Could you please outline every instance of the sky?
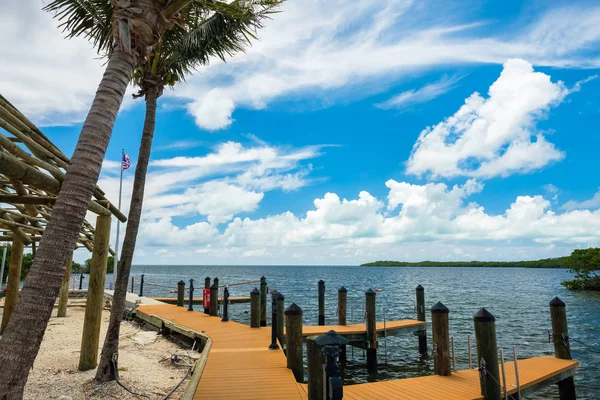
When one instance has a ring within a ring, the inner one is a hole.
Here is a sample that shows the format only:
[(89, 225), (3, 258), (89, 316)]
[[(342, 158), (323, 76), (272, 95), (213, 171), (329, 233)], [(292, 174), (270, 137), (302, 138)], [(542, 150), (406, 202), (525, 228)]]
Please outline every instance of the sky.
[[(146, 189), (143, 214), (134, 260), (135, 264), (195, 264), (353, 265), (376, 260), (526, 260), (568, 255), (573, 249), (600, 245), (600, 131), (600, 5), (593, 1), (533, 1), (288, 0), (259, 33), (252, 46), (224, 62), (214, 60), (161, 97)], [(68, 156), (73, 152), (81, 127), (103, 72), (103, 61), (84, 39), (65, 40), (52, 15), (40, 11), (44, 1), (10, 0), (0, 2), (0, 35), (4, 40), (0, 76), (0, 92), (32, 119)], [(99, 183), (112, 203), (118, 203), (121, 148), (131, 157), (132, 168), (123, 172), (122, 210), (127, 213), (145, 110), (143, 99), (133, 100), (129, 89), (117, 119)], [(78, 261), (91, 256), (85, 250), (76, 251)], [(116, 241), (116, 223), (113, 219), (111, 244)]]

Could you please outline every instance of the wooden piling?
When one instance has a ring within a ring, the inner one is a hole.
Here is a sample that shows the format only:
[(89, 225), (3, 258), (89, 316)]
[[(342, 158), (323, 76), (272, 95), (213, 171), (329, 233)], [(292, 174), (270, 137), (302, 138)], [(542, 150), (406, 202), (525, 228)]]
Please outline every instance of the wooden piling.
[(72, 260), (70, 259), (66, 262), (66, 267), (61, 286), (58, 305), (57, 317), (67, 317), (67, 310), (69, 289), (70, 277), (72, 266)]
[(140, 282), (140, 287), (139, 296), (142, 297), (143, 297), (144, 281), (144, 275), (142, 272)]
[(500, 377), (498, 365), (498, 353), (496, 337), (495, 317), (483, 307), (473, 317), (474, 323), (478, 365), (479, 364), (481, 368), (481, 360), (485, 360), (485, 374), (482, 380), (482, 394), (486, 400), (500, 400), (502, 393), (500, 386)]
[(210, 298), (209, 315), (212, 316), (217, 316), (218, 314), (218, 280), (216, 277), (213, 284), (210, 288)]
[(325, 356), (323, 355), (321, 347), (315, 342), (316, 336), (311, 336), (306, 339), (307, 356), (308, 394), (308, 400), (323, 400), (323, 366), (325, 363)]
[(338, 289), (338, 325), (347, 325), (347, 289), (343, 286)]
[(285, 340), (284, 333), (284, 329), (285, 319), (284, 315), (285, 309), (285, 296), (281, 292), (277, 292), (277, 317), (278, 315), (277, 324), (277, 337), (282, 346), (283, 346)]
[(11, 250), (11, 254), (8, 275), (8, 281), (6, 287), (6, 293), (0, 329), (0, 334), (3, 333), (10, 319), (11, 315), (15, 308), (18, 300), (20, 284), (20, 279), (23, 255), (24, 247), (24, 243), (20, 236), (14, 234)]
[[(425, 302), (424, 288), (420, 284), (416, 288), (416, 296), (417, 316), (417, 320), (425, 322), (426, 321)], [(426, 324), (425, 324), (422, 332), (418, 334), (419, 347), (419, 351), (422, 355), (427, 353), (427, 337), (425, 329)]]
[[(205, 278), (204, 289), (210, 289), (211, 285), (211, 280), (210, 276)], [(209, 308), (205, 303), (204, 308), (204, 314), (209, 314)], [(201, 295), (204, 297), (204, 294)]]
[(319, 280), (318, 285), (318, 325), (320, 326), (324, 326), (325, 324), (325, 283), (323, 280)]
[(185, 283), (182, 279), (178, 282), (177, 289), (177, 306), (182, 307), (184, 307), (185, 295)]
[(444, 376), (451, 376), (449, 327), (449, 309), (439, 301), (431, 308), (432, 328), (432, 336), (434, 349), (434, 370), (437, 375)]
[(134, 278), (132, 275), (131, 280), (131, 288), (130, 292), (133, 293), (134, 293)]
[[(552, 336), (556, 358), (565, 359), (572, 360), (571, 356), (568, 329), (565, 303), (556, 296), (550, 303), (550, 312), (552, 327)], [(572, 400), (576, 399), (576, 391), (573, 377), (569, 377), (557, 383), (558, 384), (560, 400)]]
[(79, 365), (79, 370), (83, 371), (94, 369), (97, 365), (99, 343), (102, 315), (102, 311), (104, 303), (104, 289), (107, 266), (110, 234), (111, 216), (98, 216), (96, 223), (96, 230), (94, 239), (86, 304)]
[(302, 318), (303, 310), (293, 302), (285, 311), (286, 343), (287, 368), (291, 369), (295, 377), (297, 382), (304, 382), (303, 353)]
[(260, 279), (260, 327), (267, 327), (267, 299), (268, 287), (266, 279), (263, 275)]
[(366, 351), (367, 355), (367, 369), (369, 373), (377, 373), (377, 344), (376, 321), (376, 293), (373, 289), (369, 289), (365, 292), (366, 308), (366, 325), (367, 347)]
[(251, 291), (250, 296), (251, 322), (250, 326), (253, 328), (260, 328), (260, 299), (261, 295), (260, 291), (256, 288)]

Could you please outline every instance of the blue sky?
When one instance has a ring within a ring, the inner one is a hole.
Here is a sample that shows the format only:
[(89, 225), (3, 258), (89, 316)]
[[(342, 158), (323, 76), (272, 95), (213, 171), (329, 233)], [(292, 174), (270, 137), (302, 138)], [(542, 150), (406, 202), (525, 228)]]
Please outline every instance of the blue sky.
[[(386, 1), (364, 0), (356, 1), (288, 0), (260, 34), (260, 41), (225, 64), (216, 60), (160, 99), (144, 215), (135, 262), (150, 264), (355, 264), (380, 259), (417, 260), (508, 260), (544, 258), (569, 254), (574, 248), (600, 245), (599, 138), (600, 98), (600, 8), (595, 2), (523, 1), (496, 2)], [(0, 70), (0, 91), (42, 126), (45, 133), (68, 154), (73, 151), (81, 125), (103, 69), (85, 41), (63, 41), (50, 16), (38, 11), (34, 0), (8, 3), (0, 5), (0, 33), (15, 37), (25, 29), (17, 23), (27, 11), (37, 20), (38, 29), (7, 52), (25, 56)], [(114, 203), (117, 199), (120, 148), (125, 148), (135, 166), (144, 114), (143, 101), (130, 99), (131, 88), (115, 126), (100, 183)], [(134, 168), (125, 172), (123, 208), (127, 212)]]

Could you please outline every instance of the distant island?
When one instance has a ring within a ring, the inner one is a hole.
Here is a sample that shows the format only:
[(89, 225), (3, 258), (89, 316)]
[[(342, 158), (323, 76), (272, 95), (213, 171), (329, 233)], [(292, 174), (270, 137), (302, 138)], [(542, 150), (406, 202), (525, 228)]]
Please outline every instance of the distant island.
[(416, 262), (394, 261), (378, 261), (362, 264), (361, 267), (503, 267), (526, 268), (570, 268), (569, 261), (571, 256), (552, 258), (528, 261), (426, 261)]

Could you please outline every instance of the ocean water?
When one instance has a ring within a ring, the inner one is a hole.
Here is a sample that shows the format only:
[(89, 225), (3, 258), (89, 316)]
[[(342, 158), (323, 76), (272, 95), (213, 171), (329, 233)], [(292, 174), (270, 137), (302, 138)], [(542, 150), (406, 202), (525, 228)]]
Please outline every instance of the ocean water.
[[(440, 300), (450, 309), (450, 333), (454, 338), (458, 370), (468, 368), (467, 335), (471, 335), (475, 354), (474, 342), (473, 315), (483, 306), (496, 317), (498, 347), (504, 349), (506, 360), (512, 360), (512, 346), (516, 345), (519, 358), (553, 354), (553, 345), (547, 340), (550, 327), (549, 302), (556, 295), (566, 303), (573, 358), (580, 362), (576, 377), (578, 399), (600, 399), (600, 293), (583, 293), (567, 291), (559, 283), (570, 276), (567, 270), (557, 269), (488, 268), (400, 268), (340, 266), (140, 266), (133, 267), (132, 274), (136, 279), (135, 291), (139, 291), (139, 276), (144, 273), (146, 282), (175, 287), (179, 280), (195, 280), (196, 296), (201, 296), (205, 276), (220, 278), (220, 285), (259, 279), (263, 274), (267, 279), (270, 289), (276, 289), (285, 295), (286, 306), (294, 302), (304, 310), (304, 325), (317, 325), (317, 281), (322, 278), (326, 283), (326, 324), (336, 324), (337, 290), (342, 285), (348, 289), (348, 319), (354, 309), (354, 321), (358, 322), (364, 299), (364, 291), (370, 288), (379, 289), (376, 300), (378, 321), (382, 321), (384, 308), (387, 320), (416, 319), (415, 304), (415, 287), (420, 283), (425, 289), (426, 309)], [(433, 365), (431, 358), (419, 356), (417, 338), (410, 333), (381, 340), (378, 353), (379, 369), (377, 380), (399, 379), (431, 374)], [(366, 360), (361, 349), (349, 350), (345, 384), (372, 381), (366, 372)], [(249, 324), (249, 304), (230, 305), (230, 319)], [(166, 288), (146, 284), (143, 295), (158, 297), (176, 296)], [(558, 389), (554, 386), (538, 392), (532, 399), (558, 399)], [(257, 284), (230, 287), (231, 296), (247, 296)], [(431, 351), (430, 325), (428, 343)]]

